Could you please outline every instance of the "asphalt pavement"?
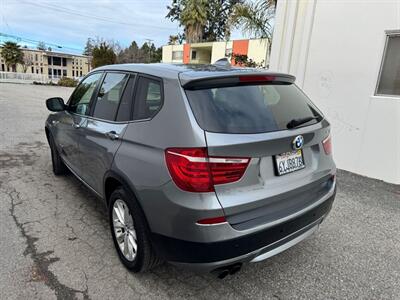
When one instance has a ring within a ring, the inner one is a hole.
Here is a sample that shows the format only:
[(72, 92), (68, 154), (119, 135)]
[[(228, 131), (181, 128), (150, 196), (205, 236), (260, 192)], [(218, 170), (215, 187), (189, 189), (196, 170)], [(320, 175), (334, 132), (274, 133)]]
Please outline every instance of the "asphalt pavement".
[(57, 177), (52, 174), (50, 154), (44, 132), (44, 123), (48, 113), (45, 106), (45, 99), (52, 96), (60, 96), (66, 99), (73, 89), (68, 88), (0, 83), (0, 299), (170, 299), (385, 299), (400, 299), (400, 187), (339, 170), (337, 196), (331, 213), (313, 236), (292, 248), (261, 263), (245, 265), (241, 272), (221, 280), (210, 274), (196, 274), (165, 264), (145, 274), (134, 274), (127, 271), (119, 261), (113, 246), (104, 206), (72, 175)]

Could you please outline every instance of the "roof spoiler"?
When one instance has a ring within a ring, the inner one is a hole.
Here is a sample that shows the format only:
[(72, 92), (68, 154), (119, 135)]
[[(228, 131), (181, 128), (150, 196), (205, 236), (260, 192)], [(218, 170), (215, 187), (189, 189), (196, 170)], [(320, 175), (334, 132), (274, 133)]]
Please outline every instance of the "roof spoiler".
[(291, 75), (287, 74), (277, 73), (261, 73), (257, 74), (239, 74), (220, 77), (217, 76), (199, 79), (196, 79), (189, 81), (183, 85), (183, 88), (190, 90), (205, 89), (221, 87), (228, 87), (244, 85), (249, 85), (276, 84), (291, 84), (295, 82), (295, 77)]

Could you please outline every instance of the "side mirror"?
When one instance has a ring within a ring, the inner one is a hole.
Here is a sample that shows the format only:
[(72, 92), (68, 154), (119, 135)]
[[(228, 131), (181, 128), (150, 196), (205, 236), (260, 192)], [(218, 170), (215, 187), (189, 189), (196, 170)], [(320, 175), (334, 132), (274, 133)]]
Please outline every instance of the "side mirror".
[(62, 98), (58, 97), (54, 97), (46, 100), (46, 103), (47, 109), (53, 112), (57, 112), (65, 110), (65, 106), (64, 101)]

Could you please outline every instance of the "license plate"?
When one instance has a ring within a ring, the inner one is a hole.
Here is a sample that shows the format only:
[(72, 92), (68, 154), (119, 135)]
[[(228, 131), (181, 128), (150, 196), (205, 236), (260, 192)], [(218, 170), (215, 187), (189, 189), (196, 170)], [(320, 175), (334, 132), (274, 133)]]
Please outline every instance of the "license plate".
[(301, 149), (293, 151), (284, 153), (275, 156), (275, 160), (277, 173), (279, 176), (282, 175), (290, 173), (304, 168), (305, 166), (302, 150)]

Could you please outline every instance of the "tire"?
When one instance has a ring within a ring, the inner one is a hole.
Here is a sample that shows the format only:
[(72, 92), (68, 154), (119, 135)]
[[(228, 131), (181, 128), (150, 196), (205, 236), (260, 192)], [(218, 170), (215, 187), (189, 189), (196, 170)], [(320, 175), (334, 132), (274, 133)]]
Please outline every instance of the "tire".
[[(111, 194), (108, 209), (110, 226), (114, 244), (121, 261), (127, 269), (136, 273), (140, 272), (144, 272), (158, 265), (162, 262), (157, 256), (152, 247), (149, 237), (150, 232), (143, 212), (133, 194), (122, 187), (119, 187)], [(128, 216), (122, 225), (115, 220), (119, 219), (116, 210), (122, 206), (117, 206), (120, 205), (125, 206), (123, 211), (128, 208)], [(129, 252), (130, 248), (134, 250), (132, 238), (136, 243), (136, 251), (132, 250), (131, 257), (128, 252), (124, 254), (122, 248)], [(125, 248), (125, 243), (129, 242), (127, 248)], [(122, 246), (122, 239), (124, 243)]]
[(50, 134), (49, 139), (49, 143), (51, 152), (52, 164), (53, 172), (56, 176), (65, 174), (69, 171), (68, 170), (61, 158), (59, 153), (56, 147), (53, 137)]

